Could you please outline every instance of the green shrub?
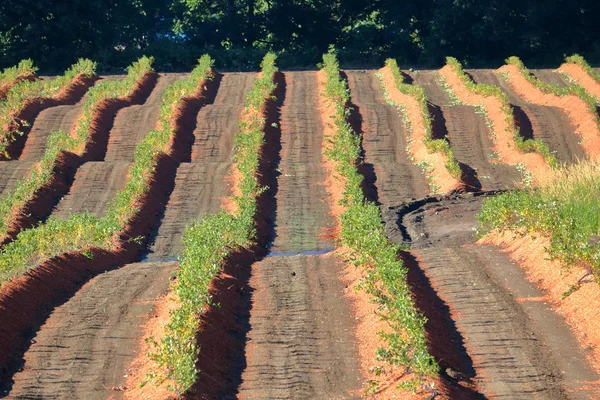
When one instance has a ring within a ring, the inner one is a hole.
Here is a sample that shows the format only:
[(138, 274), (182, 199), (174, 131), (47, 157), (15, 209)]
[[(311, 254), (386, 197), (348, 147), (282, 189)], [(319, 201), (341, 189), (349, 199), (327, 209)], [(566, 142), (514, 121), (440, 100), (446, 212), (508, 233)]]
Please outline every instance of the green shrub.
[[(476, 84), (464, 71), (460, 62), (452, 57), (446, 57), (447, 63), (471, 92), (487, 97), (492, 96), (496, 97), (501, 103), (501, 110), (504, 114), (508, 129), (514, 141), (517, 150), (524, 153), (531, 152), (536, 152), (542, 155), (548, 164), (553, 168), (558, 166), (558, 162), (545, 143), (539, 139), (524, 139), (521, 135), (514, 119), (513, 111), (508, 97), (504, 91), (499, 87), (494, 85), (480, 84)], [(480, 110), (484, 113), (490, 127), (491, 123), (485, 109), (481, 106)]]
[(417, 311), (406, 278), (407, 270), (398, 256), (399, 246), (391, 243), (387, 239), (380, 211), (376, 204), (367, 200), (363, 193), (361, 185), (363, 178), (358, 171), (357, 165), (361, 151), (361, 137), (355, 133), (347, 120), (350, 110), (345, 106), (349, 103), (350, 95), (346, 81), (340, 78), (339, 66), (335, 50), (331, 49), (328, 53), (324, 54), (322, 68), (326, 75), (325, 96), (336, 106), (333, 121), (335, 128), (335, 134), (332, 138), (332, 148), (326, 151), (326, 156), (331, 160), (336, 162), (336, 172), (344, 177), (345, 183), (342, 203), (346, 209), (339, 217), (342, 226), (341, 242), (352, 250), (353, 261), (358, 265), (369, 269), (366, 284), (367, 292), (373, 296), (384, 319), (392, 329), (392, 334), (379, 333), (387, 343), (387, 347), (379, 349), (378, 358), (394, 365), (401, 366), (411, 370), (420, 376), (436, 376), (438, 372), (438, 365), (427, 349), (424, 326), (427, 319)]

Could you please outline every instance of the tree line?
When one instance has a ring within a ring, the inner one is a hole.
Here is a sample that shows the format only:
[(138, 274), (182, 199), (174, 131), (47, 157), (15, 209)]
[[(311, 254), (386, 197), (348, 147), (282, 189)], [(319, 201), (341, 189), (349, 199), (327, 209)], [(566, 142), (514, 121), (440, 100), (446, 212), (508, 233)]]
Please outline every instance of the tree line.
[(530, 66), (558, 66), (565, 54), (580, 53), (593, 64), (600, 62), (600, 32), (597, 21), (600, 14), (600, 3), (596, 0), (249, 0), (54, 0), (7, 0), (0, 3), (0, 68), (13, 65), (23, 58), (32, 58), (43, 72), (61, 71), (81, 56), (97, 60), (100, 71), (117, 72), (143, 54), (154, 56), (157, 69), (162, 71), (191, 70), (200, 54), (209, 53), (214, 56), (220, 69), (257, 69), (258, 60), (268, 51), (276, 51), (281, 67), (313, 67), (330, 45), (336, 45), (342, 65), (360, 67), (380, 66), (390, 56), (406, 67), (436, 68), (443, 64), (445, 56), (452, 55), (470, 67), (498, 67), (507, 56), (518, 55)]

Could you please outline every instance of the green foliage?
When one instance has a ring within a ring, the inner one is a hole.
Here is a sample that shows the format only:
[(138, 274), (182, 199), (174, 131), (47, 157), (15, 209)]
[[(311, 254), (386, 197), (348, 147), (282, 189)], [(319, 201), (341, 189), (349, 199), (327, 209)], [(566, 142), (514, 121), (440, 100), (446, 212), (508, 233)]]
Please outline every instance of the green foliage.
[(327, 77), (325, 88), (326, 97), (335, 105), (335, 114), (332, 118), (336, 133), (332, 138), (332, 148), (326, 152), (326, 156), (331, 160), (336, 162), (336, 170), (345, 180), (343, 203), (346, 209), (339, 217), (342, 226), (341, 237), (342, 244), (351, 248), (355, 264), (369, 269), (365, 288), (373, 297), (386, 321), (392, 329), (392, 333), (381, 334), (387, 343), (387, 348), (378, 350), (378, 358), (392, 364), (412, 369), (418, 375), (433, 376), (437, 375), (438, 367), (433, 357), (428, 353), (424, 327), (426, 320), (415, 308), (415, 304), (406, 280), (407, 269), (398, 257), (399, 246), (391, 243), (387, 240), (380, 211), (377, 205), (365, 199), (361, 186), (363, 178), (358, 171), (357, 164), (361, 150), (361, 138), (353, 130), (347, 120), (350, 110), (346, 107), (350, 100), (350, 95), (346, 81), (340, 78), (339, 65), (334, 48), (323, 56), (323, 70)]
[[(600, 83), (600, 76), (588, 63), (584, 58), (578, 54), (573, 54), (573, 55), (566, 57), (565, 60), (566, 63), (572, 63), (581, 66), (586, 73), (599, 83)], [(598, 98), (597, 101), (600, 101)]]
[(184, 249), (173, 290), (178, 299), (179, 307), (173, 311), (165, 335), (159, 342), (154, 339), (149, 339), (155, 346), (155, 352), (149, 356), (158, 364), (160, 370), (151, 371), (147, 379), (161, 385), (167, 379), (173, 382), (170, 389), (180, 394), (185, 393), (195, 382), (197, 377), (196, 362), (200, 351), (195, 341), (200, 315), (212, 304), (208, 289), (210, 283), (219, 271), (227, 255), (241, 247), (250, 245), (255, 236), (256, 197), (264, 190), (259, 185), (257, 178), (261, 149), (264, 142), (264, 129), (265, 121), (262, 115), (266, 102), (271, 99), (276, 86), (274, 76), (277, 71), (274, 54), (268, 53), (261, 64), (262, 73), (260, 78), (255, 79), (252, 89), (247, 95), (243, 114), (247, 117), (240, 123), (240, 129), (235, 138), (235, 162), (241, 178), (241, 195), (233, 199), (238, 207), (235, 216), (224, 211), (195, 222), (186, 229), (184, 236)]
[(591, 266), (596, 275), (600, 275), (600, 243), (588, 240), (593, 236), (600, 234), (600, 166), (587, 162), (554, 170), (546, 183), (539, 187), (521, 191), (516, 191), (497, 196), (486, 200), (478, 217), (481, 234), (492, 230), (511, 231), (521, 234), (539, 232), (550, 236), (550, 246), (547, 250), (553, 258), (559, 258), (568, 265), (582, 262)]
[[(86, 59), (81, 59), (63, 74), (63, 75), (51, 80), (22, 81), (11, 87), (4, 100), (0, 102), (0, 153), (5, 153), (7, 146), (14, 141), (17, 135), (23, 135), (22, 128), (29, 122), (21, 120), (17, 117), (18, 113), (23, 109), (27, 100), (39, 98), (51, 98), (56, 95), (62, 90), (72, 85), (74, 80), (80, 75), (89, 78), (95, 75), (95, 63)], [(31, 68), (27, 61), (24, 66), (26, 68)]]
[(12, 84), (19, 78), (31, 76), (35, 75), (38, 68), (33, 65), (33, 61), (30, 59), (26, 59), (20, 61), (17, 66), (9, 67), (3, 70), (0, 74), (0, 88), (8, 84)]
[(426, 132), (425, 137), (425, 143), (426, 147), (429, 152), (439, 152), (445, 154), (447, 159), (446, 168), (452, 176), (461, 180), (462, 172), (458, 163), (454, 156), (453, 151), (448, 141), (444, 139), (433, 139), (432, 134), (432, 127), (431, 122), (433, 118), (430, 114), (424, 89), (417, 85), (406, 84), (395, 59), (388, 59), (385, 64), (391, 71), (395, 80), (396, 86), (401, 93), (409, 95), (417, 100), (421, 108), (421, 113), (424, 123)]
[[(110, 201), (105, 216), (99, 219), (87, 214), (75, 214), (64, 220), (50, 217), (46, 224), (19, 233), (15, 241), (4, 247), (0, 256), (0, 272), (5, 280), (23, 273), (29, 267), (38, 262), (69, 251), (78, 250), (93, 246), (107, 248), (111, 248), (129, 221), (138, 213), (141, 201), (149, 189), (150, 181), (155, 171), (158, 155), (166, 153), (174, 133), (174, 127), (169, 124), (180, 100), (193, 94), (206, 79), (212, 79), (212, 58), (203, 56), (189, 78), (174, 83), (166, 90), (163, 96), (159, 120), (163, 122), (160, 130), (151, 130), (136, 147), (133, 164), (128, 171), (128, 178), (123, 189), (118, 192), (115, 198)], [(130, 74), (143, 76), (145, 68), (149, 68), (152, 59), (144, 59), (130, 68)], [(78, 230), (72, 227), (79, 224)], [(137, 81), (129, 80), (132, 84)]]
[(506, 63), (516, 66), (521, 74), (533, 85), (544, 93), (559, 96), (566, 96), (573, 95), (578, 97), (586, 103), (589, 113), (594, 116), (594, 119), (599, 130), (600, 130), (600, 120), (597, 116), (596, 106), (600, 104), (596, 98), (588, 93), (584, 88), (573, 82), (566, 87), (544, 82), (540, 80), (528, 70), (520, 59), (515, 56), (511, 56), (506, 61)]
[[(452, 57), (447, 57), (446, 62), (458, 76), (466, 87), (472, 92), (486, 97), (493, 96), (497, 98), (501, 103), (501, 110), (504, 114), (508, 129), (513, 138), (517, 150), (524, 153), (531, 152), (536, 152), (542, 155), (548, 164), (553, 168), (558, 166), (558, 162), (545, 143), (538, 139), (524, 139), (520, 134), (514, 118), (512, 107), (509, 99), (506, 93), (498, 86), (485, 84), (476, 84), (464, 71), (460, 62)], [(488, 120), (487, 112), (482, 106), (481, 109)]]
[(46, 149), (42, 160), (31, 170), (27, 176), (17, 181), (14, 189), (0, 199), (0, 236), (5, 236), (12, 221), (28, 201), (32, 200), (36, 192), (46, 185), (50, 183), (59, 155), (64, 152), (70, 152), (75, 154), (82, 155), (89, 138), (91, 124), (101, 103), (106, 100), (115, 98), (124, 97), (131, 95), (137, 84), (146, 74), (152, 71), (152, 58), (143, 57), (128, 67), (128, 75), (123, 81), (101, 81), (89, 90), (85, 98), (81, 116), (77, 123), (74, 137), (61, 131), (52, 132), (47, 141)]

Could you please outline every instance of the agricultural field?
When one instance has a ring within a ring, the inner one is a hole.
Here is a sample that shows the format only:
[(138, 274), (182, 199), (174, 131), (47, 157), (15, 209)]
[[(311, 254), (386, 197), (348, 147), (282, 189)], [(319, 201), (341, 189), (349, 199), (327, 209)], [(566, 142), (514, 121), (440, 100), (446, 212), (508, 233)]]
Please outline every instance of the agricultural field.
[(0, 76), (0, 399), (599, 399), (600, 387), (600, 177), (600, 74), (578, 55), (567, 57), (557, 69), (529, 69), (515, 56), (497, 69), (466, 69), (452, 57), (438, 70), (403, 69), (391, 58), (377, 70), (342, 69), (332, 48), (314, 70), (280, 70), (275, 53), (267, 53), (252, 72), (222, 72), (209, 53), (201, 56), (190, 73), (156, 72), (153, 57), (141, 57), (118, 75), (101, 75), (94, 61), (83, 58), (57, 77), (38, 76), (34, 63), (26, 59)]

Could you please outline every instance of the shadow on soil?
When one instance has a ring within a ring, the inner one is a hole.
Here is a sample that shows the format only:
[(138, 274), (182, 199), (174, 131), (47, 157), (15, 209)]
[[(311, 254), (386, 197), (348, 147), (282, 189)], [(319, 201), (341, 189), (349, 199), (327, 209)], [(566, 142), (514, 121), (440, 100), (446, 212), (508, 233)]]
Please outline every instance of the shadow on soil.
[(265, 139), (259, 167), (259, 184), (269, 188), (258, 197), (257, 212), (255, 222), (257, 229), (257, 243), (253, 247), (237, 251), (228, 256), (222, 270), (211, 284), (210, 290), (214, 303), (220, 307), (210, 307), (200, 320), (202, 328), (197, 335), (197, 343), (201, 349), (196, 367), (201, 372), (195, 384), (185, 396), (186, 399), (224, 399), (235, 398), (241, 383), (242, 374), (246, 367), (246, 343), (252, 306), (252, 289), (248, 284), (251, 274), (252, 264), (262, 259), (268, 254), (269, 248), (275, 237), (276, 196), (278, 189), (277, 179), (279, 175), (278, 168), (280, 160), (281, 142), (280, 120), (282, 104), (285, 98), (286, 86), (284, 75), (279, 72), (275, 77), (277, 88), (274, 93), (277, 100), (270, 101), (266, 106)]

